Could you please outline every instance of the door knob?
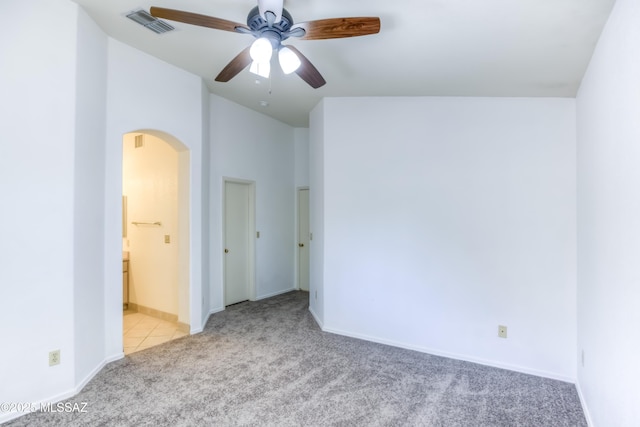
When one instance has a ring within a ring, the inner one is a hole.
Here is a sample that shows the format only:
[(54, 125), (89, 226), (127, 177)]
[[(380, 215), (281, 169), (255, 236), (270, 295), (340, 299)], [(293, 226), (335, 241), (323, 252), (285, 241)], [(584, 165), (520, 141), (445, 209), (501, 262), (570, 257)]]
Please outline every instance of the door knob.
[(227, 249), (224, 250), (225, 253), (229, 253), (229, 250)]
[(300, 247), (304, 247), (304, 244), (303, 243), (299, 243), (298, 246)]

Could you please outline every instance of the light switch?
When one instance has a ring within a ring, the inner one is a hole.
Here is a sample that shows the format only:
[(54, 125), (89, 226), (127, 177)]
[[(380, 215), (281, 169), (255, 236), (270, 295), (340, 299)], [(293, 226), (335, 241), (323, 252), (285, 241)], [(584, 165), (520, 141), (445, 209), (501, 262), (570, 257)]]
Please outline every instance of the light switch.
[(165, 244), (169, 244), (170, 242), (170, 235), (164, 235), (164, 242)]

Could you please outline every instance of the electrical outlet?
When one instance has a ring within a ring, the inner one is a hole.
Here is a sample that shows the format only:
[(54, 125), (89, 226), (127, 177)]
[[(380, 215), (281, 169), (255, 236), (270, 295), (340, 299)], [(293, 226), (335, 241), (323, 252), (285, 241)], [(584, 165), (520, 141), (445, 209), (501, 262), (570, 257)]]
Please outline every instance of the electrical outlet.
[(317, 300), (317, 289), (315, 292), (315, 300)]
[(501, 338), (507, 338), (507, 326), (499, 325), (498, 328), (498, 336)]
[(583, 368), (585, 365), (585, 353), (583, 349), (581, 352), (581, 364)]
[(56, 350), (49, 352), (49, 366), (54, 366), (60, 364), (60, 350)]

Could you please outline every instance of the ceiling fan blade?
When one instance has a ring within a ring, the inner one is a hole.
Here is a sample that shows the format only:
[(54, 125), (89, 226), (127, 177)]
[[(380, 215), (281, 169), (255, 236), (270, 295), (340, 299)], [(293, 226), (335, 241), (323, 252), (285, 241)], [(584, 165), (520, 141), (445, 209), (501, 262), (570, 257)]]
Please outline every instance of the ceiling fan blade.
[(307, 33), (299, 39), (303, 40), (313, 40), (341, 38), (360, 36), (375, 34), (380, 31), (380, 18), (376, 17), (354, 17), (350, 18), (334, 18), (304, 22), (295, 24), (293, 28), (303, 28)]
[(236, 32), (236, 27), (248, 29), (245, 25), (239, 23), (205, 15), (182, 11), (157, 7), (150, 7), (150, 14), (155, 17), (191, 24), (225, 31)]
[(316, 89), (327, 83), (320, 73), (315, 67), (298, 49), (291, 45), (287, 45), (287, 48), (291, 49), (298, 57), (300, 59), (301, 63), (300, 67), (295, 71), (302, 79), (312, 87)]
[(232, 59), (218, 75), (215, 79), (215, 81), (222, 82), (227, 82), (233, 78), (245, 68), (252, 62), (249, 51), (250, 51), (250, 46), (241, 51), (234, 59)]

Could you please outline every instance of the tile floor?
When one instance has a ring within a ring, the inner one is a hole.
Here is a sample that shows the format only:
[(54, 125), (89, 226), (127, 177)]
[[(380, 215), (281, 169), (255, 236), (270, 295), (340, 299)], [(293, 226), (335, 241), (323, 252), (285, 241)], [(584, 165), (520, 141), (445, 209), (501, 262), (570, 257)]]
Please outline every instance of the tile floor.
[(188, 334), (179, 330), (177, 323), (163, 320), (140, 313), (133, 312), (125, 312), (123, 318), (123, 343), (125, 355), (164, 343), (173, 339), (187, 336)]

